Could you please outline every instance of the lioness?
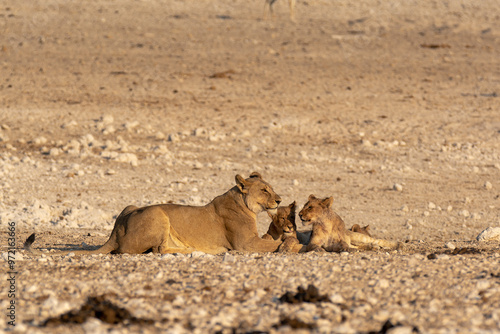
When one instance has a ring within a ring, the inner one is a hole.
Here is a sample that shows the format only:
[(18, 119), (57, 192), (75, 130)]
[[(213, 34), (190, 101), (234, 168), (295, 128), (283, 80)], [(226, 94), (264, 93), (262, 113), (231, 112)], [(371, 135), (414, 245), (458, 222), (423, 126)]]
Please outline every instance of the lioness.
[(333, 197), (318, 199), (314, 195), (310, 195), (308, 201), (299, 213), (299, 216), (305, 225), (313, 224), (313, 227), (309, 242), (304, 246), (300, 246), (301, 242), (297, 239), (290, 238), (286, 238), (284, 243), (280, 247), (280, 251), (296, 252), (319, 251), (330, 251), (337, 252), (350, 250), (352, 248), (372, 249), (374, 247), (380, 247), (392, 249), (396, 249), (401, 247), (401, 243), (371, 238), (365, 228), (364, 233), (354, 232), (350, 230), (346, 230), (344, 221), (330, 208), (333, 202)]
[[(236, 185), (225, 193), (217, 197), (205, 206), (187, 206), (172, 204), (165, 204), (143, 207), (127, 206), (117, 218), (112, 232), (107, 242), (97, 250), (81, 250), (60, 252), (56, 254), (66, 254), (70, 252), (78, 254), (124, 253), (139, 254), (151, 250), (155, 253), (190, 253), (196, 250), (212, 254), (216, 254), (232, 250), (255, 252), (273, 252), (280, 246), (281, 240), (264, 240), (258, 237), (256, 217), (259, 212), (276, 210), (281, 200), (268, 183), (264, 181), (259, 173), (253, 172), (247, 180), (239, 175), (235, 176)], [(25, 244), (25, 249), (33, 252), (30, 247), (34, 240), (34, 234), (28, 238)]]

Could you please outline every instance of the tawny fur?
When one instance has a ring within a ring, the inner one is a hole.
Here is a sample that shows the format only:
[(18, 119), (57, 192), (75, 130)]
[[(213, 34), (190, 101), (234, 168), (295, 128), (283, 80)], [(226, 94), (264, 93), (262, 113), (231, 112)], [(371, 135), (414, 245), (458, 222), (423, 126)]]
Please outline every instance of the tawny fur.
[(268, 213), (271, 219), (271, 222), (268, 229), (267, 233), (262, 236), (263, 239), (270, 240), (283, 240), (288, 236), (295, 235), (297, 229), (295, 224), (296, 206), (296, 201), (287, 206), (282, 206), (278, 207), (276, 214), (269, 212)]
[(305, 225), (313, 224), (313, 228), (308, 242), (299, 241), (299, 238), (286, 238), (283, 243), (279, 248), (279, 251), (294, 252), (322, 251), (339, 252), (358, 248), (366, 250), (381, 247), (391, 249), (397, 249), (402, 247), (401, 243), (372, 238), (369, 234), (368, 229), (368, 225), (361, 229), (358, 225), (353, 226), (350, 230), (346, 230), (344, 221), (331, 208), (333, 201), (332, 197), (321, 199), (316, 198), (314, 195), (310, 195), (308, 201), (298, 215), (303, 221)]
[(369, 225), (362, 227), (358, 224), (354, 224), (351, 228), (350, 231), (364, 234), (368, 236), (372, 237), (371, 233), (369, 232), (370, 228)]
[[(143, 207), (127, 206), (117, 218), (112, 232), (107, 242), (97, 250), (75, 250), (52, 253), (62, 255), (72, 252), (76, 254), (125, 253), (138, 254), (143, 253), (151, 249), (154, 253), (190, 253), (196, 250), (212, 254), (216, 254), (232, 250), (255, 252), (276, 252), (282, 240), (264, 240), (258, 237), (256, 215), (262, 211), (275, 211), (281, 200), (268, 183), (264, 181), (259, 173), (252, 173), (249, 178), (245, 179), (239, 175), (235, 176), (236, 185), (225, 193), (217, 197), (211, 202), (204, 206), (186, 206), (171, 204), (166, 204)], [(27, 239), (25, 249), (35, 254), (42, 254), (30, 248), (34, 240), (34, 236)]]

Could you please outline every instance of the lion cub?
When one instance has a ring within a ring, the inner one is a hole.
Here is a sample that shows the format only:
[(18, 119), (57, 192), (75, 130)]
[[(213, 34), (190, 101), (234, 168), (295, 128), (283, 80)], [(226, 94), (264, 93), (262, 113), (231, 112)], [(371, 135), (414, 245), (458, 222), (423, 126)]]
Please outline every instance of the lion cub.
[(267, 233), (262, 236), (262, 239), (271, 240), (283, 240), (289, 236), (295, 236), (296, 230), (295, 216), (296, 214), (296, 201), (287, 206), (279, 206), (276, 213), (274, 214), (268, 211), (268, 214), (272, 220), (269, 226)]
[(297, 232), (297, 227), (295, 221), (296, 203), (295, 201), (288, 206), (279, 206), (276, 214), (268, 213), (272, 220), (267, 233), (262, 236), (262, 239), (273, 240), (281, 240), (283, 241), (278, 250), (280, 252), (292, 252), (299, 253), (303, 247), (308, 244), (311, 235), (311, 231), (301, 232)]
[(363, 229), (366, 234), (346, 230), (344, 221), (332, 210), (333, 197), (329, 197), (322, 199), (317, 199), (314, 195), (310, 195), (308, 201), (299, 213), (299, 216), (305, 225), (313, 224), (312, 234), (309, 242), (305, 248), (305, 251), (326, 251), (337, 252), (350, 250), (352, 248), (372, 249), (374, 247), (380, 247), (392, 249), (397, 249), (401, 247), (401, 243), (372, 238), (368, 234), (367, 228)]

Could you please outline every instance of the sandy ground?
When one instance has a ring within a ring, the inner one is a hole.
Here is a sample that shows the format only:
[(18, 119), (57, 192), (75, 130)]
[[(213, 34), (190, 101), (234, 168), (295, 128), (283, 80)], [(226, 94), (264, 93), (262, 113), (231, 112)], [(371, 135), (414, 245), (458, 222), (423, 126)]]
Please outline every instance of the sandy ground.
[[(16, 331), (33, 333), (166, 332), (246, 332), (407, 333), (496, 333), (500, 327), (500, 241), (481, 243), (474, 240), (483, 229), (500, 226), (500, 23), (498, 0), (470, 1), (440, 1), (310, 0), (297, 2), (295, 22), (290, 20), (286, 0), (275, 3), (275, 18), (265, 17), (264, 1), (221, 0), (173, 1), (2, 1), (0, 7), (0, 217), (2, 258), (8, 260), (8, 223), (14, 221), (17, 247), (34, 231), (38, 232), (37, 248), (63, 248), (102, 244), (107, 239), (117, 214), (128, 204), (143, 205), (168, 202), (201, 205), (234, 186), (234, 176), (259, 171), (286, 203), (296, 200), (300, 208), (310, 194), (335, 197), (334, 208), (347, 224), (369, 224), (375, 236), (405, 242), (406, 250), (393, 252), (377, 251), (347, 254), (242, 254), (177, 256), (125, 255), (80, 257), (32, 256), (18, 249), (15, 256), (15, 298), (8, 297), (10, 276), (1, 276), (1, 313), (16, 301)], [(87, 309), (122, 307), (128, 315), (97, 320), (98, 316), (44, 324), (46, 320), (72, 310), (78, 311), (90, 296), (100, 297)], [(329, 299), (287, 303), (279, 297), (311, 284)], [(264, 234), (270, 219), (264, 213), (259, 218), (259, 231)], [(12, 329), (4, 315), (0, 328)]]

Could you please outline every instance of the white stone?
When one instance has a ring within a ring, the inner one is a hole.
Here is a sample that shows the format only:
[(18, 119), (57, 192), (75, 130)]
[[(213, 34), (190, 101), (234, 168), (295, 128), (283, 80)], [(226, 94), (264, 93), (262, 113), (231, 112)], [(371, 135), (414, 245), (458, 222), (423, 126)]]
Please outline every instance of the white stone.
[(458, 214), (461, 216), (465, 217), (469, 217), (470, 215), (469, 211), (467, 210), (461, 210)]
[(108, 175), (115, 175), (116, 173), (116, 171), (112, 169), (108, 169), (110, 170), (107, 170), (105, 174)]
[(390, 286), (390, 282), (386, 279), (380, 279), (377, 284), (377, 287), (384, 289), (388, 288)]
[(340, 294), (336, 293), (332, 294), (329, 297), (332, 303), (337, 304), (343, 304), (345, 303), (345, 299)]
[(392, 188), (394, 188), (392, 189), (399, 192), (403, 191), (403, 186), (400, 184), (399, 183), (395, 183)]
[(233, 263), (236, 262), (236, 258), (231, 254), (227, 253), (225, 253), (223, 258), (223, 262)]
[(492, 188), (492, 184), (488, 181), (487, 180), (484, 184), (484, 188), (487, 190), (491, 190)]
[(112, 125), (107, 125), (103, 131), (103, 134), (106, 135), (114, 133), (116, 130), (114, 126)]
[(499, 240), (500, 242), (500, 227), (488, 227), (488, 228), (482, 231), (476, 238), (476, 240), (481, 242), (486, 241), (494, 241)]
[(34, 144), (37, 145), (42, 145), (47, 143), (47, 139), (45, 137), (42, 136), (35, 138), (33, 141)]
[(410, 334), (414, 333), (413, 329), (415, 329), (411, 326), (397, 326), (399, 327), (394, 327), (389, 329), (386, 333), (389, 334)]
[(451, 250), (453, 250), (457, 247), (451, 242), (447, 242), (445, 245), (445, 248), (447, 248)]
[(58, 148), (51, 148), (48, 153), (51, 156), (57, 156), (61, 154), (61, 150)]
[(190, 257), (194, 258), (203, 257), (205, 256), (205, 253), (200, 251), (192, 251), (194, 252), (190, 253)]

